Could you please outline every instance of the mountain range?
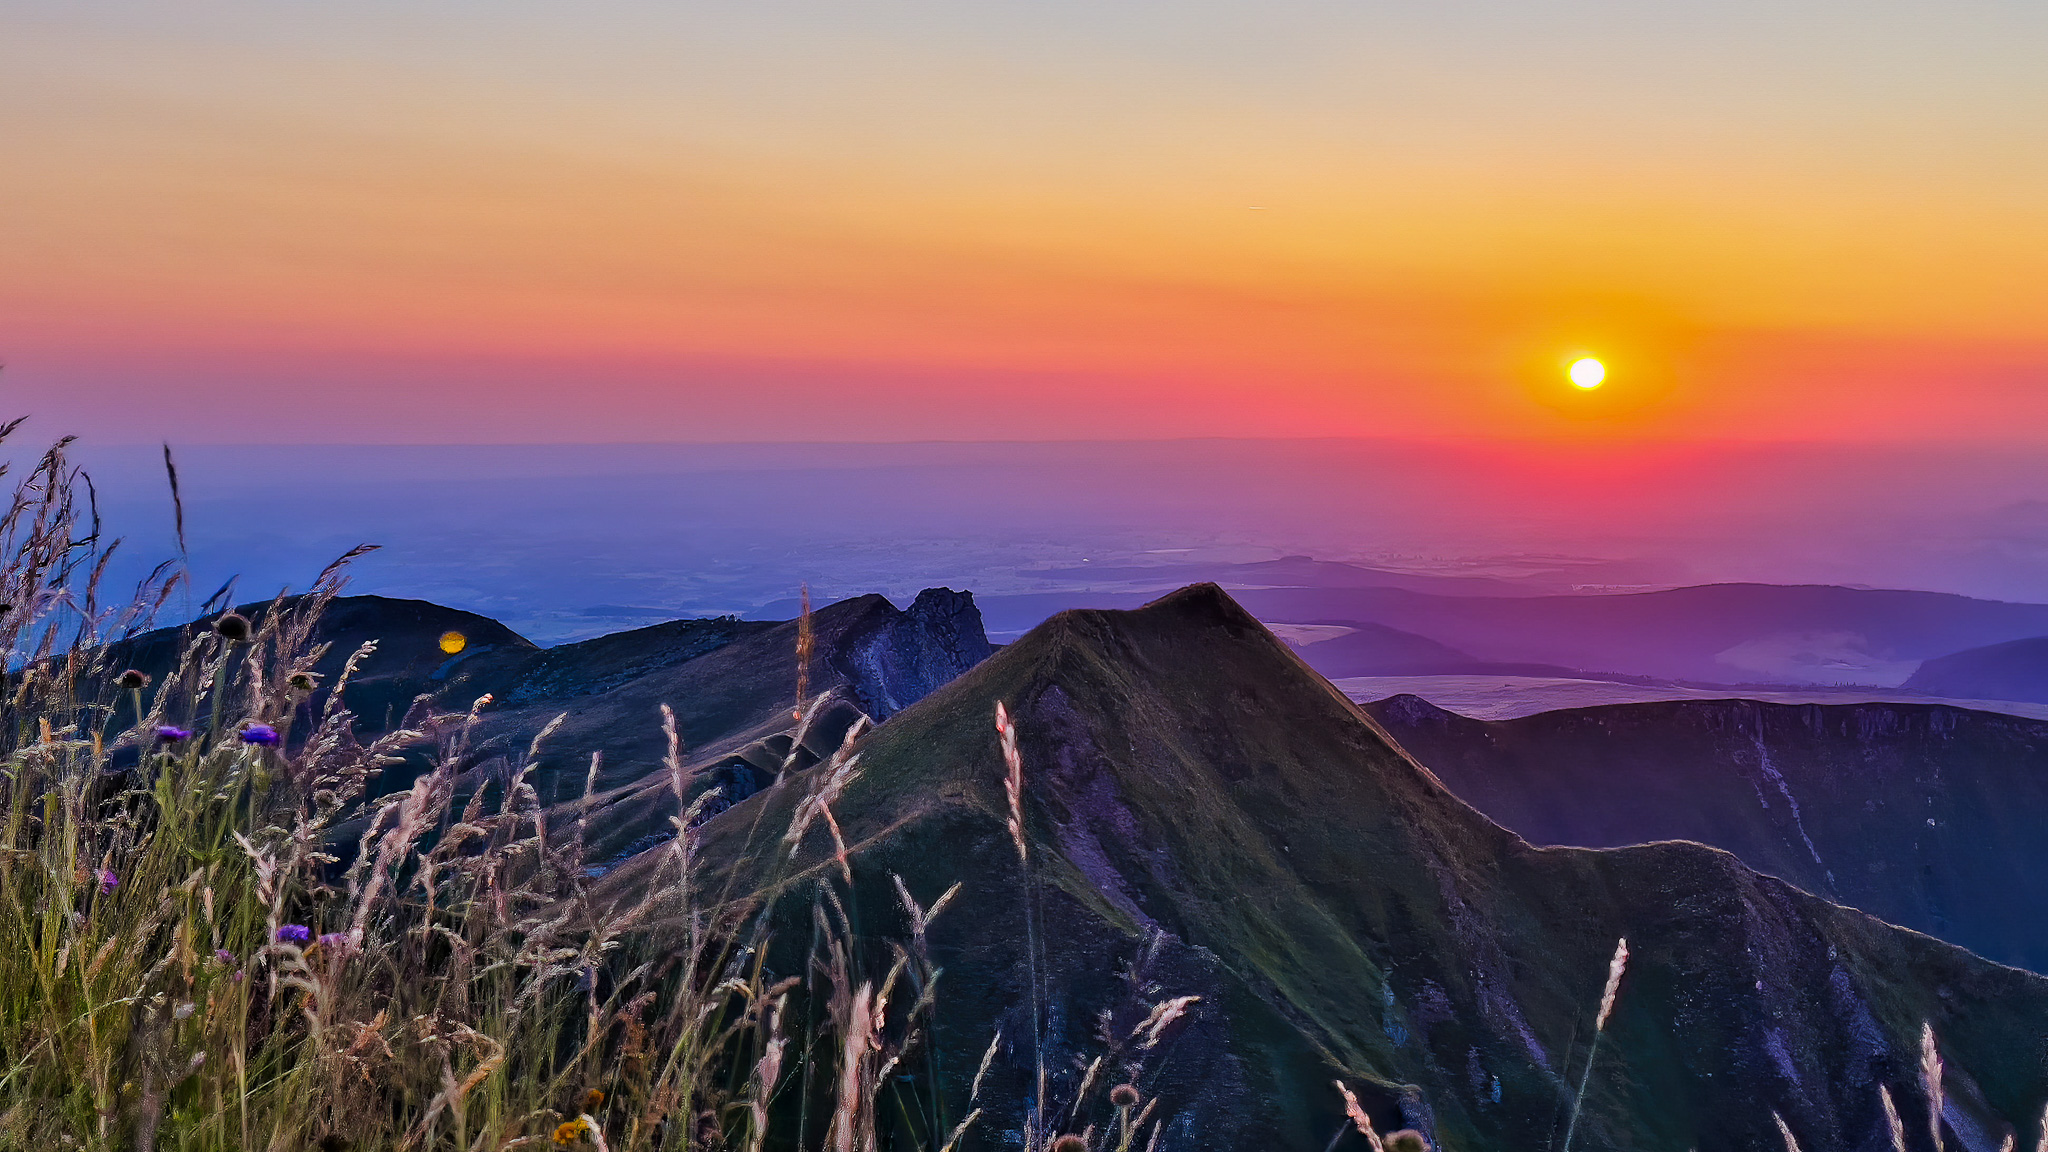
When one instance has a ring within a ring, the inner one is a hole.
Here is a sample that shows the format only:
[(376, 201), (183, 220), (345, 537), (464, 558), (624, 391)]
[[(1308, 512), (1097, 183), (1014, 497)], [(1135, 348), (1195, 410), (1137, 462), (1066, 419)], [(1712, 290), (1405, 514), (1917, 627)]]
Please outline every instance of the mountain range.
[[(540, 734), (541, 795), (568, 803), (591, 781), (600, 892), (622, 897), (650, 881), (674, 801), (660, 775), (660, 705), (674, 706), (696, 789), (719, 789), (699, 830), (707, 886), (764, 911), (784, 942), (805, 938), (817, 900), (842, 900), (857, 931), (884, 942), (913, 934), (900, 894), (930, 906), (956, 881), (962, 891), (925, 940), (943, 976), (930, 1065), (905, 1072), (964, 1116), (984, 1050), (997, 1038), (972, 1147), (1014, 1147), (1045, 1064), (1044, 1116), (1069, 1131), (1109, 1122), (1105, 1079), (1085, 1072), (1098, 1055), (1157, 1103), (1159, 1149), (1364, 1148), (1331, 1081), (1354, 1093), (1380, 1129), (1412, 1125), (1445, 1150), (1555, 1147), (1582, 1090), (1577, 1149), (1781, 1148), (1780, 1121), (1806, 1150), (1890, 1148), (1878, 1087), (1898, 1102), (1913, 1152), (1934, 1148), (1919, 1061), (1928, 1027), (1947, 1066), (1941, 1128), (1949, 1147), (1992, 1152), (2009, 1136), (2034, 1140), (2048, 1071), (2048, 980), (1836, 902), (1853, 898), (1986, 931), (1987, 947), (2026, 948), (2021, 914), (1999, 921), (1981, 906), (2004, 891), (1987, 877), (2022, 862), (2027, 794), (1997, 774), (2024, 740), (1947, 709), (1902, 727), (1889, 710), (1808, 718), (1738, 709), (1686, 725), (1663, 719), (1631, 738), (1673, 760), (1659, 804), (1704, 808), (1703, 839), (1744, 818), (1729, 792), (1786, 800), (1735, 853), (1682, 838), (1613, 847), (1538, 847), (1516, 833), (1515, 795), (1601, 828), (1638, 817), (1627, 761), (1530, 767), (1566, 774), (1516, 793), (1475, 788), (1491, 768), (1456, 749), (1515, 742), (1395, 702), (1370, 713), (1349, 701), (1222, 589), (1202, 584), (1130, 611), (1066, 611), (993, 650), (971, 597), (930, 589), (907, 609), (859, 596), (797, 621), (683, 620), (544, 650), (485, 619), (417, 601), (336, 600), (323, 627), (330, 676), (360, 640), (379, 639), (349, 697), (370, 728), (398, 722), (416, 697), (453, 709), (492, 694), (462, 771), (470, 788), (502, 778)], [(1892, 781), (1872, 796), (1828, 749), (1905, 737)], [(1000, 702), (1016, 720), (1022, 770), (1019, 858), (993, 718)], [(791, 848), (782, 839), (801, 805), (823, 797), (848, 845), (844, 885), (835, 844), (819, 822)], [(1612, 1013), (1591, 1044), (1609, 963), (1621, 939), (1629, 948)], [(132, 664), (167, 664), (175, 630), (126, 641)], [(1936, 787), (1958, 793), (1923, 842), (1911, 823)], [(807, 628), (814, 651), (806, 706), (794, 707), (795, 650)], [(1722, 731), (1762, 752), (1749, 773), (1699, 734)], [(1811, 768), (1790, 765), (1801, 723), (1814, 731)], [(786, 944), (762, 959), (800, 973), (805, 961)], [(1819, 895), (1791, 845), (1815, 848)], [(821, 760), (843, 744), (858, 755), (857, 772)], [(1853, 891), (1843, 873), (1858, 863), (1873, 880)], [(1876, 846), (1860, 855), (1847, 843), (1861, 825)], [(1581, 734), (1555, 760), (1608, 738)], [(1950, 888), (1985, 883), (1982, 902)], [(1947, 868), (1940, 853), (1985, 857)]]
[[(1310, 662), (1331, 677), (1489, 671), (1505, 674), (1556, 674), (1560, 671), (1686, 683), (1899, 686), (1925, 661), (1985, 645), (2048, 635), (2048, 605), (1998, 602), (1940, 593), (1819, 585), (1719, 584), (1641, 591), (1556, 594), (1502, 581), (1446, 577), (1419, 578), (1300, 558), (1298, 562), (1229, 566), (1227, 586), (1238, 601), (1263, 621), (1349, 627), (1369, 634), (1362, 651), (1328, 641), (1303, 649)], [(981, 604), (992, 631), (1012, 635), (1067, 607), (1134, 608), (1158, 595), (1159, 589), (1123, 590), (1142, 569), (1124, 569), (1099, 590), (1067, 589), (984, 597)], [(1165, 583), (1184, 573), (1182, 566), (1164, 566), (1154, 579)]]

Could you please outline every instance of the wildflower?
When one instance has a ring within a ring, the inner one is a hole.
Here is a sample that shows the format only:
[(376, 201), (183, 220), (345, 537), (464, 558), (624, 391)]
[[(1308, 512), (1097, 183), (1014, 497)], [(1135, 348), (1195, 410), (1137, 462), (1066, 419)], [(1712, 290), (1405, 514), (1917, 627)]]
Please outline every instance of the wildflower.
[(566, 1146), (576, 1142), (589, 1130), (589, 1123), (580, 1117), (558, 1125), (553, 1134), (554, 1143), (561, 1146)]
[(1079, 1135), (1067, 1134), (1059, 1137), (1053, 1141), (1049, 1152), (1090, 1152), (1087, 1140)]
[(586, 1093), (583, 1104), (583, 1111), (587, 1113), (596, 1111), (604, 1104), (605, 1094), (600, 1090), (592, 1089)]
[(131, 691), (138, 691), (148, 686), (151, 681), (151, 677), (136, 669), (131, 668), (124, 671), (117, 677), (117, 684), (121, 689)]
[(1384, 1152), (1429, 1152), (1429, 1142), (1419, 1131), (1411, 1129), (1403, 1129), (1388, 1134), (1383, 1139)]
[(276, 938), (277, 942), (286, 943), (305, 944), (312, 939), (313, 934), (308, 926), (296, 924), (286, 924), (277, 929)]
[(1137, 1106), (1141, 1100), (1141, 1096), (1137, 1088), (1133, 1084), (1126, 1083), (1118, 1085), (1111, 1090), (1110, 1095), (1111, 1104), (1120, 1109), (1127, 1109)]
[(261, 724), (251, 724), (241, 730), (239, 736), (242, 742), (250, 745), (273, 746), (280, 742), (280, 735), (274, 727)]
[(177, 1020), (183, 1020), (189, 1018), (197, 1008), (193, 1002), (181, 1002), (174, 1007), (173, 1018)]
[(251, 632), (251, 626), (248, 619), (235, 612), (229, 612), (222, 615), (215, 623), (214, 632), (225, 640), (231, 643), (247, 642)]
[(157, 739), (162, 743), (179, 743), (192, 737), (192, 731), (168, 725), (163, 725), (156, 728)]
[(231, 951), (224, 949), (218, 949), (214, 954), (215, 959), (224, 966), (233, 963), (235, 956)]
[(288, 678), (289, 686), (296, 690), (309, 692), (318, 687), (317, 674), (303, 671), (292, 673)]
[(102, 869), (94, 873), (103, 895), (111, 894), (118, 887), (119, 881), (117, 874), (110, 870)]

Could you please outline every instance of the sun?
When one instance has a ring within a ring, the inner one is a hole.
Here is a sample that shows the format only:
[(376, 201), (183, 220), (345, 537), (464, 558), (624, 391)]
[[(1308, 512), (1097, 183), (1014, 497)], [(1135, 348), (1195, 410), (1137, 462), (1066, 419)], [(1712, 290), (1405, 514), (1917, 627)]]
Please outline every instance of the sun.
[(1573, 385), (1582, 390), (1592, 390), (1598, 388), (1604, 381), (1607, 373), (1604, 364), (1596, 358), (1585, 357), (1576, 360), (1569, 366), (1568, 373)]

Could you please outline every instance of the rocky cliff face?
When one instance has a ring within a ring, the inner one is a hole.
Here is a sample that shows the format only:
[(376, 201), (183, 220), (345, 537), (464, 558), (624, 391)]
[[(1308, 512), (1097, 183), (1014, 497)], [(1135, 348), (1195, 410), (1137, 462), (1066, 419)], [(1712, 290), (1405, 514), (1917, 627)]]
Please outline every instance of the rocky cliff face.
[(934, 587), (921, 592), (907, 611), (871, 618), (850, 629), (827, 657), (831, 666), (845, 677), (853, 696), (873, 720), (883, 721), (975, 666), (994, 652), (971, 594)]
[(1667, 839), (1695, 840), (1730, 851), (1755, 868), (1890, 921), (1955, 942), (2001, 962), (2048, 972), (2048, 839), (2040, 834), (2048, 804), (2048, 722), (1940, 706), (1901, 704), (1785, 705), (1736, 700), (1664, 702), (1565, 710), (1499, 722), (1474, 721), (1403, 695), (1367, 707), (1389, 732), (1458, 795), (1532, 842), (1600, 847)]
[[(2048, 982), (1815, 897), (1699, 843), (1662, 843), (1612, 850), (1533, 847), (1468, 807), (1216, 588), (1201, 586), (1134, 612), (1065, 612), (860, 740), (860, 768), (833, 805), (851, 849), (852, 888), (844, 889), (825, 829), (814, 828), (792, 863), (780, 836), (824, 769), (796, 773), (704, 825), (716, 890), (752, 891), (786, 912), (792, 938), (806, 939), (814, 892), (833, 884), (869, 933), (902, 935), (895, 877), (924, 904), (957, 880), (963, 890), (929, 937), (943, 971), (935, 1072), (904, 1070), (960, 1115), (989, 1037), (1000, 1035), (978, 1147), (1013, 1147), (1039, 1055), (1048, 1067), (1048, 1111), (1066, 1131), (1110, 1122), (1105, 1086), (1129, 1075), (1158, 1100), (1160, 1150), (1364, 1148), (1345, 1128), (1334, 1078), (1358, 1093), (1381, 1127), (1417, 1125), (1447, 1150), (1555, 1147), (1586, 1063), (1596, 1003), (1618, 937), (1632, 954), (1588, 1087), (1576, 1148), (1784, 1148), (1775, 1112), (1809, 1151), (1889, 1148), (1878, 1086), (1900, 1100), (1913, 1152), (1933, 1148), (1917, 1072), (1922, 1022), (1936, 1029), (1948, 1067), (1947, 1146), (1991, 1150), (2010, 1132), (2031, 1141), (2042, 1103)], [(1013, 849), (991, 711), (1000, 700), (1018, 717), (1029, 863)], [(1153, 1047), (1124, 1042), (1092, 1081), (1085, 1070), (1153, 1006), (1193, 996)], [(606, 881), (618, 893), (649, 880), (655, 860), (630, 860)]]

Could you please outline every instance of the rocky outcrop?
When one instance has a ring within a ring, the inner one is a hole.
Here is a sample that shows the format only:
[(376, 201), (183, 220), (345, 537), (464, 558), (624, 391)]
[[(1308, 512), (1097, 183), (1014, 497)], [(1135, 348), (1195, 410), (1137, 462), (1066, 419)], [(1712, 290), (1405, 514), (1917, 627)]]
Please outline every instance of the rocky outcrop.
[(893, 615), (876, 617), (848, 631), (828, 655), (828, 662), (845, 677), (854, 696), (875, 721), (885, 720), (985, 660), (994, 650), (985, 634), (982, 617), (970, 593), (941, 588), (922, 590), (909, 609)]

